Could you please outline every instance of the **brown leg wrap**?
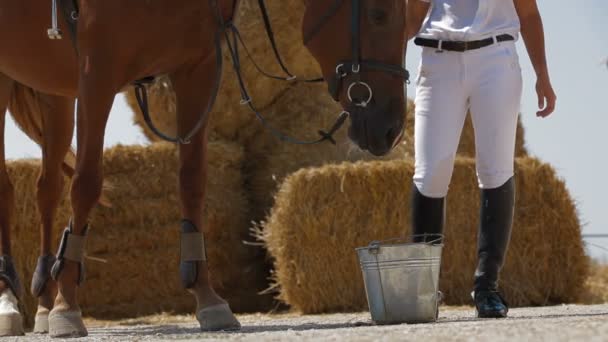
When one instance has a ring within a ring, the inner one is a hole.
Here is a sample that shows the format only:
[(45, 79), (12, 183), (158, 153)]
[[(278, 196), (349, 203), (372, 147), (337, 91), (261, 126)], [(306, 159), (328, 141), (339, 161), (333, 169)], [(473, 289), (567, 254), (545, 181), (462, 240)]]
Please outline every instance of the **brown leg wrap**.
[(180, 277), (184, 288), (190, 289), (194, 287), (198, 278), (198, 262), (207, 260), (203, 234), (199, 232), (192, 222), (186, 220), (182, 220), (181, 225), (180, 258)]
[(33, 296), (37, 297), (41, 296), (49, 279), (51, 279), (51, 270), (56, 260), (54, 255), (48, 254), (50, 255), (40, 256), (38, 259), (37, 265), (35, 271), (33, 275), (31, 286), (31, 292)]
[(85, 276), (85, 270), (83, 261), (86, 242), (86, 232), (88, 228), (86, 226), (84, 231), (85, 235), (76, 235), (72, 234), (71, 222), (69, 227), (65, 229), (63, 235), (56, 258), (57, 259), (52, 267), (51, 272), (53, 279), (57, 280), (62, 270), (66, 260), (74, 261), (79, 263), (79, 276), (78, 285), (80, 285), (84, 282)]
[(0, 279), (6, 282), (8, 286), (13, 292), (18, 299), (21, 298), (23, 291), (22, 285), (19, 278), (14, 265), (11, 256), (4, 255), (0, 257)]

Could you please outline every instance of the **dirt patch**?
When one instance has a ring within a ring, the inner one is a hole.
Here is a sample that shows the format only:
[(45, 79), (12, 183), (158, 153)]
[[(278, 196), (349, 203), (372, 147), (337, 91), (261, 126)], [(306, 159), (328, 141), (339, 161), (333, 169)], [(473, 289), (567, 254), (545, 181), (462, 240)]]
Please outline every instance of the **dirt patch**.
[[(368, 313), (321, 315), (309, 315), (305, 316), (294, 314), (271, 315), (259, 314), (238, 316), (243, 326), (240, 332), (226, 333), (201, 333), (193, 316), (152, 316), (133, 320), (110, 322), (88, 321), (90, 336), (83, 341), (154, 341), (181, 340), (264, 341), (293, 341), (346, 340), (350, 341), (391, 340), (457, 341), (466, 340), (519, 341), (529, 340), (538, 341), (576, 341), (603, 340), (608, 334), (608, 304), (590, 306), (570, 305), (534, 308), (520, 308), (511, 310), (509, 319), (499, 320), (476, 320), (473, 308), (441, 308), (439, 322), (431, 324), (376, 326), (371, 323)], [(46, 341), (47, 337), (27, 335), (27, 338), (19, 338), (19, 341)]]

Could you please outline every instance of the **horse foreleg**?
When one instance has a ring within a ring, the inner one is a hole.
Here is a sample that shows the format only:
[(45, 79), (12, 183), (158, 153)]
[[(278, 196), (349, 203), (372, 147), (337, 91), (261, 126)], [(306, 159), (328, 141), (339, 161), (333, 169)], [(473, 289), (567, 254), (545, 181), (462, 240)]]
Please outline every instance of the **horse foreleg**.
[(38, 209), (41, 220), (41, 247), (40, 256), (33, 276), (31, 290), (33, 295), (38, 298), (38, 309), (36, 315), (34, 333), (48, 333), (48, 314), (53, 307), (53, 303), (56, 292), (56, 284), (51, 278), (51, 268), (55, 261), (55, 256), (51, 251), (52, 233), (56, 210), (60, 202), (64, 186), (64, 177), (62, 171), (62, 165), (66, 154), (70, 146), (73, 130), (73, 110), (74, 100), (60, 97), (41, 95), (42, 131), (43, 136), (42, 143), (42, 168), (38, 180), (37, 189)]
[[(226, 302), (216, 293), (211, 284), (206, 257), (202, 225), (203, 217), (203, 203), (205, 195), (205, 186), (207, 171), (206, 149), (207, 145), (207, 123), (191, 140), (189, 144), (180, 144), (180, 160), (179, 183), (182, 216), (183, 220), (181, 224), (181, 249), (180, 274), (183, 286), (194, 294), (197, 300), (197, 316), (201, 329), (205, 331), (239, 329), (240, 325)], [(211, 61), (186, 70), (181, 70), (172, 76), (172, 82), (176, 91), (178, 114), (178, 134), (183, 137), (190, 132), (206, 109), (213, 85), (214, 79), (209, 76), (214, 75), (215, 62)]]
[(7, 173), (5, 161), (4, 139), (5, 125), (5, 118), (7, 105), (12, 92), (13, 81), (0, 73), (0, 227), (1, 231), (0, 256), (0, 336), (8, 336), (23, 335), (23, 329), (22, 318), (18, 306), (18, 297), (20, 297), (22, 291), (20, 282), (11, 258), (11, 242), (10, 238), (11, 226), (11, 218), (14, 207), (14, 190)]
[(84, 272), (83, 261), (89, 215), (101, 196), (103, 178), (102, 169), (102, 157), (105, 128), (114, 97), (118, 87), (112, 86), (108, 80), (112, 72), (104, 72), (94, 69), (87, 72), (82, 72), (79, 84), (79, 92), (77, 118), (77, 156), (76, 169), (72, 182), (71, 199), (73, 218), (69, 226), (64, 232), (63, 237), (52, 272), (58, 286), (58, 294), (49, 317), (49, 332), (52, 337), (60, 337), (87, 336), (87, 331), (82, 320), (82, 315), (77, 300), (77, 289), (84, 279)]

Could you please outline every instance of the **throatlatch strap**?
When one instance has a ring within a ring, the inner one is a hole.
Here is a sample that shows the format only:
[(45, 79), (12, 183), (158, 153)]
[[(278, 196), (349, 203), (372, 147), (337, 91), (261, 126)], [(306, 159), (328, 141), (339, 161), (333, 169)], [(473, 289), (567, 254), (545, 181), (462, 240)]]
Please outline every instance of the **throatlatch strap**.
[(193, 233), (181, 233), (181, 248), (180, 259), (182, 262), (187, 261), (206, 261), (206, 251), (205, 249), (204, 234), (197, 232)]

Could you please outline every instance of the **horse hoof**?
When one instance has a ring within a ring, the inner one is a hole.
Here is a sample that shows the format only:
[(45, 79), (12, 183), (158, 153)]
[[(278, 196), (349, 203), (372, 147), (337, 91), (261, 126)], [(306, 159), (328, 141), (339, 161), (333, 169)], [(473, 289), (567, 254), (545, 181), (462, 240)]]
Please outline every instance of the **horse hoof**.
[(0, 296), (0, 336), (19, 336), (24, 335), (23, 320), (18, 307), (18, 300), (10, 289), (4, 291)]
[(48, 311), (39, 311), (36, 313), (35, 320), (35, 324), (34, 326), (33, 333), (38, 334), (47, 334), (49, 331), (49, 315)]
[(231, 331), (238, 330), (242, 327), (239, 322), (233, 314), (228, 304), (221, 304), (202, 309), (196, 315), (200, 325), (201, 331)]
[(4, 337), (11, 336), (20, 336), (24, 335), (22, 316), (19, 314), (0, 314), (0, 336)]
[(89, 335), (82, 319), (82, 315), (80, 311), (52, 311), (49, 315), (48, 319), (49, 331), (49, 335), (54, 338), (59, 337), (59, 338), (74, 337), (84, 337)]

